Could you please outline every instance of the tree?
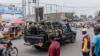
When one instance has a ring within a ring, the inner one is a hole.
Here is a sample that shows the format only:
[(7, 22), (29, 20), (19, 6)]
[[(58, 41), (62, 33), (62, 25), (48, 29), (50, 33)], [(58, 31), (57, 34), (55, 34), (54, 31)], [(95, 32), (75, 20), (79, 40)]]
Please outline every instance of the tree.
[(74, 19), (74, 13), (65, 13), (65, 15), (67, 18)]
[(67, 13), (64, 15), (68, 18), (70, 19), (68, 20), (73, 20), (80, 17), (78, 17), (78, 16), (73, 13), (75, 12), (71, 13)]
[(79, 18), (76, 14), (74, 17), (75, 18)]

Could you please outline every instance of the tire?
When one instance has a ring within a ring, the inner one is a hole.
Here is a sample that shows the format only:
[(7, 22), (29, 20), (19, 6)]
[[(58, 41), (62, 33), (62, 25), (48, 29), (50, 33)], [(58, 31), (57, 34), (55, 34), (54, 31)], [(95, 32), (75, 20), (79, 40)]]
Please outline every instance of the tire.
[(9, 52), (9, 56), (18, 56), (18, 49), (15, 47), (11, 48), (10, 48)]
[(77, 36), (73, 35), (70, 40), (70, 43), (74, 43), (76, 39), (76, 37)]
[(59, 38), (58, 42), (63, 43), (66, 41), (64, 39), (63, 41), (62, 35), (59, 35), (58, 38)]
[(35, 47), (34, 45), (35, 49), (40, 50), (43, 48), (36, 46)]

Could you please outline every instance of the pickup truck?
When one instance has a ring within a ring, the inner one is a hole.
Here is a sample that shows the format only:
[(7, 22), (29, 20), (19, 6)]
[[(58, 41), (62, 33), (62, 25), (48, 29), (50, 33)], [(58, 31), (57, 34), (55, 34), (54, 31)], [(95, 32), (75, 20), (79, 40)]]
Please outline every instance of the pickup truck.
[(54, 23), (56, 22), (52, 23), (47, 24), (49, 23), (43, 23), (39, 25), (42, 25), (42, 30), (41, 28), (40, 30), (41, 27), (32, 27), (29, 29), (30, 31), (25, 30), (26, 32), (24, 34), (24, 41), (25, 41), (24, 45), (31, 46), (35, 47), (36, 49), (47, 48), (49, 47), (50, 43), (50, 41), (48, 39), (48, 34), (50, 33), (54, 33), (56, 37), (55, 36), (55, 40), (59, 41), (60, 43), (65, 41), (68, 40), (72, 43), (74, 43), (76, 39), (76, 32), (71, 30), (70, 26), (68, 25), (70, 24), (63, 24), (59, 22)]

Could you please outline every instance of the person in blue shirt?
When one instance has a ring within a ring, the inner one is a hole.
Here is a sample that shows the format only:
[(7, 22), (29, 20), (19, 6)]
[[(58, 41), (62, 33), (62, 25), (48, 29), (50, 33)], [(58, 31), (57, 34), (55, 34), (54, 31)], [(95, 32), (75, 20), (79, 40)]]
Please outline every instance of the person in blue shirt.
[(93, 52), (95, 55), (96, 56), (100, 56), (100, 26), (96, 26), (95, 28), (94, 26), (94, 33), (95, 35), (92, 40), (92, 47), (94, 47)]

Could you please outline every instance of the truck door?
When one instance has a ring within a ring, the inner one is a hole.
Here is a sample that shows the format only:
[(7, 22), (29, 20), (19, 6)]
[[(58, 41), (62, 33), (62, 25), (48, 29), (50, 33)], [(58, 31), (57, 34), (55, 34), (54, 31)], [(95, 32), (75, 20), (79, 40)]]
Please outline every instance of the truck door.
[(65, 39), (69, 39), (71, 37), (72, 33), (70, 27), (68, 27), (65, 25), (63, 25), (62, 29), (63, 27), (63, 38)]

